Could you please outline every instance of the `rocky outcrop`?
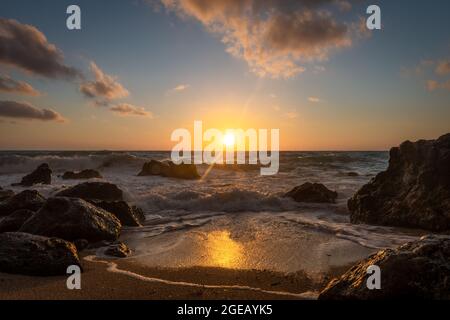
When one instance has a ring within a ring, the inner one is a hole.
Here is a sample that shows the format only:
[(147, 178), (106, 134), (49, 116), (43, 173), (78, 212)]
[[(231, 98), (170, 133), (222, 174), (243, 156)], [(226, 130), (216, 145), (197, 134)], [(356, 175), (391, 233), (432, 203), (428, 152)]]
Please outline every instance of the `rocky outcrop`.
[(85, 182), (66, 189), (61, 191), (56, 194), (57, 197), (71, 197), (80, 198), (86, 200), (92, 200), (115, 201), (119, 201), (123, 200), (123, 191), (113, 184), (105, 182)]
[(289, 197), (293, 199), (298, 202), (313, 203), (334, 203), (337, 197), (337, 193), (328, 189), (327, 187), (322, 184), (316, 183), (310, 183), (308, 182), (294, 188), (292, 190), (285, 194), (285, 197)]
[(60, 238), (71, 241), (79, 239), (85, 239), (90, 242), (94, 242), (104, 240), (114, 241), (119, 237), (121, 229), (120, 221), (112, 214), (81, 199), (75, 198), (56, 197), (48, 199), (42, 208), (32, 217), (25, 222), (20, 229), (20, 232), (25, 232), (33, 234)]
[(90, 169), (86, 169), (79, 172), (75, 172), (69, 171), (65, 172), (62, 176), (62, 179), (67, 180), (72, 180), (70, 179), (76, 180), (87, 179), (102, 178), (101, 174), (98, 171)]
[(44, 204), (46, 200), (38, 191), (34, 190), (25, 190), (14, 196), (0, 203), (0, 216), (6, 216), (11, 214), (18, 210), (25, 209), (33, 211), (39, 210)]
[(81, 266), (79, 258), (75, 246), (71, 243), (60, 239), (43, 237), (24, 233), (13, 232), (15, 233), (4, 233), (0, 234), (0, 272), (38, 276), (45, 276), (66, 275), (67, 267), (73, 265)]
[(170, 161), (166, 161), (164, 162), (155, 160), (151, 160), (151, 161), (144, 164), (142, 169), (138, 176), (147, 176), (156, 175), (166, 177), (182, 179), (196, 179), (200, 178), (195, 165), (193, 164), (181, 164), (177, 165)]
[[(403, 299), (407, 298), (418, 299), (450, 299), (450, 236), (426, 236), (417, 241), (405, 244), (396, 249), (390, 249), (382, 250), (356, 265), (346, 272), (341, 278), (332, 280), (318, 297), (323, 300), (350, 300)], [(381, 289), (368, 290), (367, 281), (370, 276), (367, 272), (368, 266), (377, 265), (381, 271)]]
[(52, 170), (50, 169), (48, 164), (44, 163), (45, 164), (41, 164), (38, 168), (28, 175), (24, 176), (21, 181), (20, 183), (14, 184), (12, 185), (17, 186), (32, 186), (32, 185), (41, 183), (42, 184), (51, 184), (51, 180)]
[(91, 201), (92, 204), (105, 210), (111, 213), (117, 217), (120, 221), (122, 225), (127, 226), (137, 227), (138, 226), (142, 226), (142, 223), (146, 220), (142, 210), (135, 206), (130, 206), (127, 202), (123, 201), (112, 201), (114, 202), (106, 201)]
[(390, 154), (389, 166), (387, 170), (379, 174), (371, 181), (360, 189), (348, 202), (348, 207), (351, 213), (351, 222), (356, 223), (363, 223), (404, 227), (420, 228), (435, 231), (450, 231), (450, 133), (436, 140), (412, 142), (404, 142), (398, 147), (391, 149)]
[(14, 213), (0, 220), (0, 233), (9, 232), (15, 232), (19, 230), (26, 220), (27, 220), (32, 216), (33, 216), (35, 212), (26, 209), (22, 209), (22, 210), (15, 211)]
[(111, 244), (105, 249), (104, 254), (106, 255), (120, 258), (124, 258), (130, 255), (131, 253), (131, 249), (125, 244), (121, 242)]
[(11, 190), (5, 190), (0, 187), (0, 202), (8, 199), (12, 197), (13, 195), (14, 197), (14, 192)]

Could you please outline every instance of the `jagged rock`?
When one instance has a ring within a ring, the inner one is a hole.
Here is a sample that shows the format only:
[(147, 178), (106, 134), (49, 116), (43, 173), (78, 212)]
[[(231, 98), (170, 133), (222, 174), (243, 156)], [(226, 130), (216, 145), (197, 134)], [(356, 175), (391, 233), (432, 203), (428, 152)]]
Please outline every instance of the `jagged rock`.
[(94, 242), (104, 240), (115, 240), (119, 237), (121, 229), (120, 221), (112, 214), (81, 199), (75, 198), (56, 197), (48, 199), (42, 208), (32, 217), (26, 221), (19, 231), (33, 234), (56, 237), (71, 241), (79, 239), (85, 239), (90, 242)]
[(165, 177), (177, 178), (182, 179), (197, 179), (200, 177), (194, 164), (181, 164), (177, 165), (170, 161), (166, 161), (164, 162), (155, 160), (151, 160), (151, 161), (144, 164), (142, 169), (138, 176), (144, 176), (157, 175)]
[(73, 179), (85, 179), (102, 178), (101, 174), (98, 171), (90, 169), (86, 169), (79, 172), (75, 172), (69, 171), (64, 173), (62, 177), (62, 179), (66, 180)]
[(124, 258), (130, 255), (132, 251), (128, 247), (127, 245), (121, 242), (117, 242), (119, 243), (115, 243), (111, 244), (105, 249), (104, 254), (107, 255), (116, 257), (120, 258)]
[(41, 183), (42, 184), (51, 184), (51, 180), (52, 170), (50, 169), (48, 164), (44, 163), (45, 164), (42, 164), (36, 169), (31, 173), (23, 177), (20, 183), (14, 184), (12, 185), (17, 186), (32, 186), (32, 185)]
[(0, 233), (0, 272), (37, 276), (45, 276), (66, 275), (67, 267), (73, 265), (81, 266), (77, 251), (75, 247), (72, 243), (56, 238), (50, 238), (24, 233), (15, 232), (11, 233)]
[(303, 184), (292, 189), (292, 190), (284, 195), (293, 199), (298, 202), (315, 203), (334, 203), (337, 197), (337, 193), (330, 190), (322, 184), (314, 183), (310, 183), (308, 182)]
[(0, 222), (0, 233), (9, 232), (15, 232), (19, 230), (26, 220), (28, 220), (35, 212), (26, 209), (22, 209), (17, 211), (16, 211), (12, 214), (4, 218)]
[(113, 184), (105, 182), (85, 182), (68, 188), (57, 193), (56, 196), (65, 197), (71, 197), (80, 198), (86, 200), (93, 200), (114, 201), (118, 201), (123, 200), (123, 191)]
[(4, 216), (9, 215), (13, 213), (18, 210), (25, 209), (33, 211), (39, 210), (44, 204), (46, 200), (38, 191), (34, 190), (25, 190), (4, 201), (0, 205), (0, 216)]
[(145, 221), (145, 217), (141, 209), (135, 206), (130, 206), (127, 202), (123, 201), (115, 201), (111, 202), (107, 201), (91, 201), (92, 204), (105, 210), (111, 213), (117, 217), (124, 226), (142, 226), (142, 223)]
[(5, 190), (0, 187), (0, 202), (8, 199), (12, 197), (13, 195), (14, 197), (14, 192), (11, 190)]
[[(405, 244), (396, 249), (388, 249), (380, 251), (359, 263), (346, 272), (341, 278), (332, 280), (318, 297), (323, 300), (370, 300), (381, 299), (385, 300), (394, 299), (425, 299), (429, 300), (440, 299), (450, 300), (450, 236), (426, 236), (417, 241)], [(368, 290), (367, 285), (367, 279), (371, 275), (367, 273), (367, 267), (377, 265), (381, 271), (381, 289)]]
[(387, 170), (379, 174), (370, 182), (362, 187), (348, 202), (348, 207), (351, 213), (351, 222), (418, 228), (441, 232), (450, 230), (450, 133), (436, 140), (412, 142), (404, 142), (398, 147), (391, 149), (390, 154), (389, 166)]

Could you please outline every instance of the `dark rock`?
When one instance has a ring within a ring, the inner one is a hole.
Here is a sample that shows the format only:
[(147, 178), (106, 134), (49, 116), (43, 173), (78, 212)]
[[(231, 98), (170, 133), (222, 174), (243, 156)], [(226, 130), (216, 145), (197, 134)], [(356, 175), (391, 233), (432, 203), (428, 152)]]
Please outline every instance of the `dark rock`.
[(33, 211), (39, 210), (44, 204), (46, 200), (38, 191), (34, 190), (25, 190), (4, 201), (0, 205), (0, 216), (4, 216), (9, 215), (13, 213), (18, 210), (25, 209)]
[(37, 276), (45, 276), (66, 275), (67, 268), (72, 265), (76, 265), (81, 266), (77, 251), (75, 247), (72, 243), (56, 238), (50, 238), (23, 233), (14, 232), (0, 234), (0, 272)]
[(405, 142), (398, 147), (391, 149), (390, 154), (389, 166), (387, 170), (379, 174), (370, 182), (362, 187), (348, 202), (348, 207), (351, 213), (351, 222), (417, 228), (441, 232), (450, 230), (450, 133), (436, 140), (412, 142)]
[(48, 164), (45, 163), (40, 165), (37, 169), (28, 175), (24, 176), (21, 181), (20, 183), (14, 184), (12, 185), (17, 186), (32, 186), (32, 185), (41, 183), (42, 184), (51, 184), (51, 180), (52, 170), (50, 169)]
[(85, 182), (68, 188), (57, 193), (56, 196), (65, 197), (71, 197), (80, 198), (86, 200), (93, 200), (114, 201), (118, 201), (123, 200), (123, 191), (113, 184), (105, 182)]
[(115, 240), (119, 237), (121, 228), (120, 222), (114, 215), (83, 200), (76, 198), (55, 197), (49, 198), (42, 208), (32, 217), (25, 222), (19, 231), (40, 235), (56, 237), (71, 241), (79, 239), (85, 239), (90, 242), (94, 242), (102, 240)]
[(360, 175), (356, 172), (349, 172), (348, 171), (347, 176), (352, 177), (356, 177)]
[(104, 254), (107, 255), (116, 257), (120, 258), (124, 258), (130, 255), (132, 250), (128, 248), (128, 246), (121, 242), (117, 242), (119, 243), (114, 243), (110, 245), (105, 249)]
[(194, 164), (181, 164), (177, 165), (170, 161), (163, 162), (155, 160), (151, 160), (151, 161), (144, 164), (142, 169), (138, 176), (145, 176), (156, 175), (166, 177), (176, 178), (183, 179), (196, 179), (200, 178), (200, 177)]
[(142, 226), (142, 224), (145, 220), (145, 217), (141, 209), (135, 206), (129, 206), (127, 202), (123, 201), (115, 201), (111, 202), (107, 201), (91, 201), (92, 204), (105, 210), (111, 213), (117, 217), (120, 221), (122, 225), (127, 226)]
[(2, 220), (0, 222), (0, 233), (9, 232), (15, 232), (19, 230), (26, 220), (28, 220), (35, 212), (25, 209), (21, 209), (6, 217)]
[(76, 173), (71, 171), (65, 172), (62, 177), (62, 179), (66, 180), (73, 179), (85, 179), (102, 178), (101, 174), (98, 171), (90, 169), (87, 169)]
[[(408, 299), (425, 299), (429, 300), (438, 299), (450, 300), (450, 237), (426, 236), (417, 241), (405, 244), (396, 249), (388, 249), (380, 251), (359, 263), (346, 272), (341, 278), (332, 280), (319, 296), (321, 300), (345, 300)], [(371, 265), (375, 265), (381, 268), (381, 289), (368, 290), (367, 285), (368, 276), (367, 269)]]
[(78, 239), (74, 241), (73, 242), (76, 247), (78, 251), (79, 252), (80, 252), (85, 249), (89, 246), (89, 242), (85, 239)]
[(95, 249), (109, 246), (111, 243), (111, 241), (102, 240), (97, 242), (91, 243), (88, 245), (88, 249)]
[(285, 194), (286, 197), (290, 197), (298, 202), (315, 203), (334, 203), (337, 197), (337, 193), (330, 190), (322, 184), (314, 183), (310, 183), (308, 182), (296, 187), (289, 192)]
[(5, 190), (0, 187), (0, 202), (8, 199), (14, 196), (14, 192), (11, 190)]

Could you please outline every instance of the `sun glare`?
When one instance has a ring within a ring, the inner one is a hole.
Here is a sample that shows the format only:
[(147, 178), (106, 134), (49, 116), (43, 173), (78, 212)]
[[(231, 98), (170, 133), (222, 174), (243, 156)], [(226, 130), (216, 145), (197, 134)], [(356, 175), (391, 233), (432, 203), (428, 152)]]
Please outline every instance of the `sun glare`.
[(230, 133), (227, 133), (223, 138), (223, 144), (226, 146), (233, 146), (235, 143), (235, 138), (234, 134)]

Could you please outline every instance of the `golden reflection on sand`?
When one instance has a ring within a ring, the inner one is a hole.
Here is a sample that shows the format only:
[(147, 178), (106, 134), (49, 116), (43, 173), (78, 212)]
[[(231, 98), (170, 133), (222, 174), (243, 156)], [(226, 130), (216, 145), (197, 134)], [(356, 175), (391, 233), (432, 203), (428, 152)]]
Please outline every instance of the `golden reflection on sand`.
[(243, 245), (237, 242), (230, 238), (230, 231), (212, 231), (206, 235), (205, 247), (206, 253), (205, 259), (206, 257), (205, 265), (208, 266), (228, 268), (237, 268), (241, 267), (242, 263), (243, 255)]

